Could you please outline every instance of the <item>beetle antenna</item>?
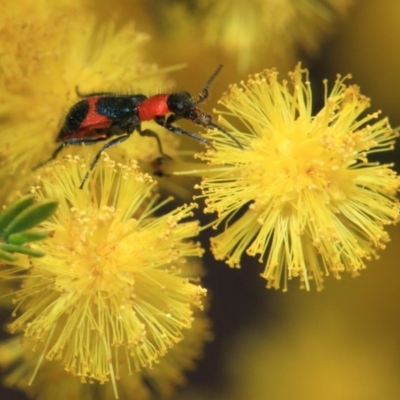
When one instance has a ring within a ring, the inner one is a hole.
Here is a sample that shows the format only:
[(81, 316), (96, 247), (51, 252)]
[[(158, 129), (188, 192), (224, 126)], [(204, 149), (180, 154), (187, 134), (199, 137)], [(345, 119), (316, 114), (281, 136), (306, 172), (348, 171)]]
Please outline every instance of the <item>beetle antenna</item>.
[(217, 129), (223, 133), (227, 136), (233, 141), (234, 141), (241, 150), (244, 150), (243, 146), (241, 144), (233, 135), (228, 132), (223, 128), (211, 121), (209, 124), (211, 126)]
[(196, 105), (201, 103), (205, 101), (208, 97), (209, 92), (208, 91), (209, 88), (211, 84), (221, 70), (223, 66), (221, 63), (216, 70), (210, 77), (207, 81), (204, 87), (200, 93), (199, 92), (199, 97), (196, 103)]

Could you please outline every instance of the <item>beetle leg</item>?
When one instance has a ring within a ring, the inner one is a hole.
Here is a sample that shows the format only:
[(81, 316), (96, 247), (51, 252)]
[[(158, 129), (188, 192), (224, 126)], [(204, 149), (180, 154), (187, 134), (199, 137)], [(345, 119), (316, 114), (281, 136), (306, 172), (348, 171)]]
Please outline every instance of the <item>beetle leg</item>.
[(51, 161), (55, 159), (60, 151), (69, 143), (64, 142), (59, 146), (57, 147), (50, 158), (45, 161), (40, 163), (33, 168), (32, 170), (35, 170), (41, 167)]
[(90, 139), (84, 138), (85, 139), (80, 138), (77, 138), (71, 139), (64, 141), (61, 145), (57, 147), (50, 158), (34, 167), (33, 170), (35, 170), (41, 167), (51, 161), (54, 160), (63, 148), (68, 145), (79, 145), (83, 143), (90, 145), (91, 144), (95, 144), (100, 141), (103, 141), (107, 139), (106, 137), (104, 137), (99, 138)]
[(104, 144), (95, 156), (92, 161), (90, 165), (89, 169), (86, 173), (79, 187), (79, 190), (83, 188), (84, 184), (88, 178), (90, 173), (97, 163), (101, 155), (105, 150), (114, 146), (120, 143), (121, 143), (130, 137), (130, 134), (126, 134), (118, 137)]
[(136, 128), (136, 129), (141, 136), (152, 137), (157, 141), (157, 143), (159, 151), (163, 158), (170, 159), (172, 160), (172, 158), (168, 155), (163, 152), (162, 144), (160, 139), (157, 133), (149, 129), (146, 129), (142, 130), (140, 125), (139, 124)]

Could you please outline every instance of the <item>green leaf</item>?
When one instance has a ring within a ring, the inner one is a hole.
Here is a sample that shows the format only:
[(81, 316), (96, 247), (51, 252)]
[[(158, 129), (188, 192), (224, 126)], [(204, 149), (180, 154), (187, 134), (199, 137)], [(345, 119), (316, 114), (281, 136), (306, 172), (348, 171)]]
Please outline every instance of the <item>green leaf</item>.
[(17, 260), (17, 257), (7, 252), (3, 251), (0, 248), (0, 259), (10, 262), (13, 262)]
[(18, 245), (30, 242), (42, 240), (48, 237), (49, 233), (41, 229), (33, 229), (25, 231), (19, 233), (11, 234), (8, 238), (8, 243)]
[(27, 195), (17, 200), (13, 203), (0, 214), (0, 234), (15, 217), (28, 207), (32, 205), (35, 199), (33, 195)]
[(17, 245), (4, 243), (0, 243), (0, 251), (5, 250), (6, 252), (13, 253), (19, 253), (24, 254), (35, 257), (41, 257), (45, 255), (45, 253), (39, 250), (33, 249), (30, 248), (22, 245)]
[(23, 211), (11, 221), (8, 225), (4, 230), (3, 234), (6, 239), (12, 234), (27, 230), (34, 227), (44, 220), (52, 215), (55, 211), (58, 205), (58, 202), (53, 200), (48, 200), (37, 204), (32, 205)]

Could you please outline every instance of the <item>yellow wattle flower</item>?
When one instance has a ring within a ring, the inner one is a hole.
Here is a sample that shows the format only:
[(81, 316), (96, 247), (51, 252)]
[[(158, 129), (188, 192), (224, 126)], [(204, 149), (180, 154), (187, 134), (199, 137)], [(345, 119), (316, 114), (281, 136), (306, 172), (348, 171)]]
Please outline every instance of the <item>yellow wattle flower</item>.
[[(357, 86), (344, 84), (348, 77), (338, 77), (330, 94), (325, 80), (325, 105), (313, 116), (312, 109), (312, 94), (307, 72), (298, 65), (288, 81), (279, 82), (277, 72), (271, 69), (252, 76), (246, 82), (231, 86), (230, 92), (220, 101), (229, 111), (220, 111), (222, 124), (242, 143), (244, 150), (234, 146), (226, 136), (215, 130), (208, 133), (208, 139), (215, 142), (216, 151), (209, 151), (201, 157), (210, 163), (200, 187), (206, 200), (206, 212), (219, 214), (214, 224), (224, 226), (224, 231), (212, 239), (212, 250), (217, 259), (224, 259), (231, 267), (240, 267), (243, 253), (255, 256), (266, 266), (262, 275), (268, 282), (268, 287), (287, 289), (287, 279), (300, 277), (302, 287), (309, 289), (311, 279), (315, 281), (317, 289), (321, 289), (324, 275), (332, 274), (338, 279), (343, 270), (355, 275), (365, 267), (364, 261), (376, 256), (376, 249), (383, 249), (389, 238), (384, 227), (399, 220), (399, 204), (395, 197), (399, 187), (399, 179), (389, 164), (381, 164), (368, 160), (371, 154), (391, 150), (398, 133), (392, 130), (387, 119), (378, 119), (379, 112), (368, 114), (363, 113), (369, 106), (369, 99), (361, 95)], [(235, 215), (243, 207), (247, 210), (234, 221)]]
[(153, 398), (152, 393), (162, 397), (171, 397), (176, 387), (186, 382), (182, 372), (193, 367), (194, 362), (201, 354), (205, 341), (211, 340), (210, 321), (198, 311), (195, 315), (192, 328), (186, 331), (183, 340), (177, 344), (155, 365), (151, 368), (145, 368), (140, 371), (129, 371), (126, 364), (120, 366), (119, 375), (116, 382), (107, 382), (102, 384), (91, 381), (84, 383), (78, 378), (67, 373), (57, 361), (43, 361), (39, 370), (34, 374), (35, 369), (39, 362), (39, 356), (33, 353), (21, 345), (20, 337), (16, 337), (0, 342), (0, 366), (5, 372), (3, 381), (6, 386), (22, 390), (30, 397), (40, 400), (69, 400), (73, 399), (98, 400), (114, 400), (117, 395), (119, 400), (131, 400), (133, 392), (136, 400), (145, 400)]
[[(61, 362), (66, 371), (85, 380), (114, 381), (122, 364), (130, 371), (136, 371), (153, 365), (184, 337), (184, 332), (192, 327), (194, 310), (202, 307), (202, 300), (207, 291), (199, 285), (199, 270), (188, 261), (192, 257), (201, 257), (202, 249), (190, 239), (198, 235), (199, 227), (197, 221), (181, 221), (191, 217), (195, 205), (183, 206), (159, 216), (161, 205), (156, 205), (157, 198), (153, 193), (155, 183), (150, 175), (140, 173), (136, 160), (124, 165), (116, 163), (104, 155), (83, 189), (77, 189), (88, 166), (77, 158), (70, 158), (63, 162), (56, 162), (44, 170), (39, 183), (33, 189), (39, 198), (54, 198), (60, 202), (57, 213), (42, 225), (53, 234), (51, 239), (35, 244), (47, 255), (39, 260), (23, 260), (15, 266), (15, 273), (24, 267), (26, 271), (21, 288), (15, 292), (15, 318), (8, 326), (12, 333), (23, 332), (22, 344), (50, 360)], [(6, 281), (12, 279), (11, 268), (0, 273)]]

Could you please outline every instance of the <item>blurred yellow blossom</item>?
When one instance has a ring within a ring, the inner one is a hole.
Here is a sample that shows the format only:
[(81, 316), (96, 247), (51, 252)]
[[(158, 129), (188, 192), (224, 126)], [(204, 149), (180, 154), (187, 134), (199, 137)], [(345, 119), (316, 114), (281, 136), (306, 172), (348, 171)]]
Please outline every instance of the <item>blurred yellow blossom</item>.
[(136, 160), (124, 165), (115, 163), (104, 154), (99, 165), (95, 168), (83, 190), (77, 188), (88, 166), (77, 157), (70, 157), (64, 162), (56, 162), (43, 170), (39, 183), (32, 189), (39, 199), (52, 198), (59, 200), (58, 211), (41, 226), (52, 233), (52, 238), (35, 244), (34, 248), (45, 252), (46, 256), (39, 261), (21, 258), (15, 267), (4, 267), (0, 275), (6, 282), (14, 278), (21, 279), (21, 267), (26, 269), (22, 285), (14, 294), (15, 309), (14, 318), (8, 326), (12, 333), (23, 332), (22, 344), (50, 360), (59, 360), (67, 372), (80, 377), (84, 380), (115, 381), (121, 364), (130, 372), (151, 367), (177, 343), (183, 339), (184, 332), (192, 327), (194, 310), (203, 308), (202, 302), (206, 292), (199, 284), (200, 269), (186, 260), (190, 257), (201, 257), (202, 249), (190, 239), (198, 235), (199, 227), (197, 221), (181, 221), (192, 216), (193, 205), (180, 207), (165, 214), (154, 217), (154, 211), (160, 213), (160, 207), (167, 202), (156, 204), (157, 197), (153, 193), (155, 183), (150, 176), (139, 171)]
[[(312, 114), (312, 94), (307, 72), (299, 64), (290, 76), (291, 88), (287, 80), (280, 84), (276, 70), (268, 70), (250, 77), (247, 82), (232, 86), (229, 94), (225, 95), (220, 102), (229, 111), (221, 111), (221, 122), (244, 146), (244, 151), (232, 145), (228, 138), (218, 131), (210, 131), (207, 136), (210, 141), (215, 140), (216, 151), (209, 151), (200, 157), (210, 163), (200, 187), (206, 200), (206, 212), (218, 212), (215, 226), (222, 225), (225, 230), (212, 240), (212, 250), (217, 259), (225, 259), (231, 267), (240, 267), (243, 252), (253, 256), (258, 255), (265, 268), (262, 275), (268, 282), (267, 287), (287, 289), (287, 280), (299, 276), (302, 286), (308, 290), (312, 278), (318, 290), (322, 288), (323, 276), (331, 273), (338, 279), (343, 270), (355, 275), (365, 267), (364, 261), (376, 256), (376, 249), (383, 249), (389, 238), (383, 226), (398, 222), (400, 208), (396, 198), (400, 180), (389, 164), (384, 165), (368, 160), (369, 154), (391, 150), (398, 133), (392, 130), (386, 118), (378, 119), (379, 112), (364, 114), (370, 103), (355, 85), (345, 86), (346, 77), (338, 77), (330, 93), (325, 80), (325, 104), (319, 112)], [(243, 206), (247, 211), (235, 220), (235, 215)]]
[[(0, 148), (1, 185), (0, 194), (2, 198), (13, 189), (20, 188), (25, 184), (23, 177), (35, 166), (49, 158), (56, 147), (55, 141), (63, 119), (69, 109), (78, 99), (76, 88), (81, 92), (153, 93), (164, 88), (170, 84), (155, 65), (145, 61), (144, 49), (149, 39), (148, 35), (137, 32), (132, 24), (117, 28), (112, 20), (98, 22), (92, 13), (81, 4), (73, 3), (69, 6), (54, 5), (44, 1), (28, 4), (6, 0), (4, 5), (5, 11), (0, 17), (0, 39), (2, 46), (0, 53), (0, 126), (2, 133)], [(123, 147), (128, 154), (138, 160), (151, 161), (160, 154), (153, 138), (142, 138)], [(171, 154), (171, 145), (165, 142), (164, 147), (166, 153)], [(90, 151), (97, 152), (99, 145), (91, 147)], [(174, 141), (173, 135), (166, 133), (166, 137)], [(74, 146), (73, 152), (80, 152), (79, 146)]]
[(237, 59), (239, 69), (246, 70), (257, 61), (268, 62), (273, 65), (283, 59), (292, 62), (299, 49), (312, 53), (316, 52), (325, 33), (331, 31), (337, 14), (344, 14), (353, 1), (349, 0), (251, 0), (246, 2), (239, 0), (214, 2), (209, 0), (201, 0), (200, 2), (207, 10), (204, 20), (205, 35), (204, 40), (209, 43), (219, 47), (232, 56)]

